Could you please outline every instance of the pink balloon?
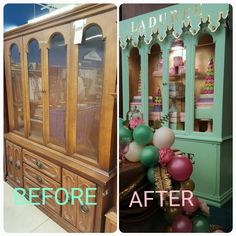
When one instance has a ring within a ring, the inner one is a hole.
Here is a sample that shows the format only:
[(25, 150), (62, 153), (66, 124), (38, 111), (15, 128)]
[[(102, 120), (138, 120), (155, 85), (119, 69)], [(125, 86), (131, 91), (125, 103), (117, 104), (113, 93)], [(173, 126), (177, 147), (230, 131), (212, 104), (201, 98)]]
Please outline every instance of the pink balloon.
[(167, 168), (168, 171), (172, 178), (173, 179), (177, 181), (184, 181), (188, 179), (191, 176), (193, 169), (191, 161), (186, 157), (184, 156), (177, 156), (179, 157), (175, 157), (168, 163)]
[(197, 197), (193, 195), (191, 199), (191, 201), (193, 205), (192, 206), (188, 200), (186, 200), (184, 201), (184, 205), (182, 205), (182, 209), (187, 213), (192, 213), (196, 211), (199, 207), (199, 201)]
[(178, 215), (180, 216), (177, 216), (174, 220), (172, 224), (172, 232), (192, 232), (192, 223), (190, 219), (186, 216), (182, 215)]

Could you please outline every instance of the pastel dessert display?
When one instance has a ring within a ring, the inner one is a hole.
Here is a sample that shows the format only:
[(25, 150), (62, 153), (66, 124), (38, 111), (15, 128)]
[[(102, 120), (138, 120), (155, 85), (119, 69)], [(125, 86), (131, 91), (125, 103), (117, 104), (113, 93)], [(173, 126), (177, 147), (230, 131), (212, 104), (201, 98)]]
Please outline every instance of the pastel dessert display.
[(185, 86), (183, 82), (179, 81), (170, 81), (169, 86), (169, 96), (173, 98), (173, 97), (182, 98), (184, 97), (185, 91)]
[(156, 120), (160, 120), (162, 113), (162, 97), (161, 90), (158, 86), (158, 89), (157, 89), (153, 103), (153, 111), (152, 109), (149, 113), (149, 119), (154, 121)]
[[(130, 107), (132, 111), (133, 109), (134, 111), (135, 107), (139, 109), (140, 111), (141, 109), (142, 98), (141, 93), (141, 73), (140, 71), (138, 82), (138, 90), (137, 95), (133, 96), (131, 103), (130, 101)], [(150, 96), (148, 98), (149, 105), (151, 110), (153, 109), (153, 98), (154, 97)]]
[(156, 69), (154, 70), (152, 75), (155, 76), (161, 76), (162, 74), (163, 65), (163, 61), (161, 58), (157, 64)]
[[(200, 94), (196, 102), (195, 117), (195, 118), (200, 120), (201, 121), (207, 121), (207, 128), (205, 132), (212, 132), (212, 123), (213, 111), (214, 91), (214, 61), (212, 57), (208, 62), (208, 66), (205, 79), (204, 80), (204, 85), (201, 90)], [(199, 123), (197, 123), (196, 128), (196, 130), (200, 130)]]
[(161, 112), (162, 110), (162, 97), (160, 88), (158, 88), (156, 94), (155, 98), (154, 99), (154, 110), (152, 111), (157, 112)]
[(211, 58), (208, 63), (207, 73), (206, 71), (207, 77), (206, 75), (204, 85), (202, 88), (198, 99), (196, 103), (196, 108), (212, 108), (213, 104), (214, 94), (214, 62), (213, 58)]

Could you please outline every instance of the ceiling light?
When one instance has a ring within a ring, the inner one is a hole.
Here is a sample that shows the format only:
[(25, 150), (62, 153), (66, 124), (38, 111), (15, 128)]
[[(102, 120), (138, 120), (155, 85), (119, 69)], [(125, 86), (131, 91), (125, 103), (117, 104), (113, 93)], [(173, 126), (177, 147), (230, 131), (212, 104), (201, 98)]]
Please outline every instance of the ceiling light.
[(47, 14), (40, 16), (36, 18), (34, 18), (28, 21), (28, 24), (30, 24), (38, 22), (49, 18), (53, 16), (60, 15), (58, 14), (64, 13), (73, 9), (78, 5), (72, 4), (74, 5), (69, 5), (65, 7), (58, 9)]

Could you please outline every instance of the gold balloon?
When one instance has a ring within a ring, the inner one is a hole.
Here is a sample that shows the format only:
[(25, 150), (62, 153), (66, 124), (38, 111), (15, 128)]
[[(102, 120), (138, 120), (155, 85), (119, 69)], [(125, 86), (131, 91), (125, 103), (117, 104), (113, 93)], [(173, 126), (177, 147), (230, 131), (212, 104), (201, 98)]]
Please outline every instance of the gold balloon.
[(182, 213), (182, 211), (181, 207), (167, 207), (166, 209), (166, 213), (171, 220), (175, 219), (174, 218)]
[(195, 182), (194, 184), (193, 180), (189, 179), (181, 183), (181, 186), (183, 190), (187, 190), (192, 191), (195, 189)]
[(165, 227), (164, 232), (171, 233), (172, 233), (172, 227), (173, 226), (169, 225)]

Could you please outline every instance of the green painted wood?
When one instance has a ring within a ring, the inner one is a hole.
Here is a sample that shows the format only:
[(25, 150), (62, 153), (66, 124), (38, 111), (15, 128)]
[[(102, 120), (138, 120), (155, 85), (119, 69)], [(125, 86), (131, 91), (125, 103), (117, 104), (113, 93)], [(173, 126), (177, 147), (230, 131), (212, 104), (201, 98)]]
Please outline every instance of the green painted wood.
[(132, 43), (134, 46), (138, 44), (140, 36), (145, 36), (144, 40), (148, 45), (152, 39), (152, 34), (158, 32), (158, 40), (163, 41), (167, 36), (166, 29), (174, 28), (172, 33), (175, 38), (181, 37), (182, 33), (183, 24), (186, 26), (190, 25), (190, 31), (192, 35), (196, 35), (200, 31), (200, 26), (201, 21), (206, 22), (210, 15), (210, 23), (207, 27), (214, 33), (218, 28), (220, 24), (219, 19), (220, 21), (221, 15), (224, 19), (228, 16), (230, 5), (228, 4), (177, 4), (179, 5), (172, 6), (145, 14), (134, 17), (120, 22), (120, 34), (119, 32), (120, 40), (120, 44), (122, 48), (127, 47), (127, 39), (132, 39)]
[(141, 57), (141, 86), (142, 100), (141, 98), (142, 104), (142, 109), (144, 121), (147, 125), (149, 121), (148, 115), (149, 111), (148, 98), (148, 47), (144, 45), (139, 48), (139, 52)]
[[(203, 25), (201, 29), (195, 34), (192, 32), (182, 34), (181, 37), (186, 48), (186, 74), (185, 83), (186, 87), (185, 102), (185, 108), (186, 118), (184, 131), (174, 130), (176, 136), (176, 140), (173, 147), (179, 149), (187, 154), (195, 153), (194, 161), (195, 160), (193, 176), (196, 186), (195, 193), (212, 205), (216, 206), (220, 206), (228, 200), (232, 195), (232, 67), (232, 49), (231, 45), (232, 39), (232, 32), (228, 29), (224, 28), (224, 25), (217, 26), (217, 30), (213, 31), (208, 25)], [(199, 132), (194, 131), (194, 123), (195, 115), (194, 98), (195, 74), (195, 59), (196, 47), (199, 37), (207, 32), (212, 36), (215, 43), (215, 70), (213, 120), (213, 133)], [(163, 62), (162, 89), (163, 107), (163, 115), (169, 114), (169, 51), (174, 38), (172, 34), (170, 34), (161, 40), (156, 34), (151, 42), (145, 42), (145, 38), (138, 45), (141, 58), (142, 99), (142, 109), (144, 116), (145, 122), (148, 123), (148, 54), (152, 45), (158, 43), (161, 47)], [(123, 88), (124, 104), (124, 115), (128, 110), (129, 106), (128, 71), (128, 59), (122, 54), (122, 80), (128, 80), (124, 83), (127, 87)], [(210, 14), (219, 8), (214, 3), (209, 11)], [(123, 21), (121, 31), (125, 26), (127, 31), (128, 25)], [(138, 18), (134, 18), (129, 20), (137, 23)], [(172, 125), (173, 130), (178, 127)], [(168, 122), (165, 126), (169, 126)], [(125, 48), (122, 52), (127, 50)]]
[[(202, 197), (207, 200), (210, 205), (219, 206), (223, 205), (222, 198), (224, 201), (229, 200), (232, 194), (231, 189), (232, 191), (232, 152), (230, 148), (231, 144), (231, 140), (226, 141), (222, 143), (207, 142), (207, 141), (204, 142), (195, 140), (183, 139), (176, 139), (173, 147), (177, 149), (181, 149), (181, 151), (193, 159), (194, 162), (193, 167), (193, 173), (191, 177), (194, 181), (196, 185), (194, 192), (200, 197)], [(224, 198), (224, 195), (227, 195), (227, 199)]]
[(224, 72), (223, 68), (225, 67), (225, 45), (226, 47), (225, 40), (226, 40), (225, 29), (222, 25), (214, 35), (213, 34), (215, 45), (215, 73), (214, 88), (215, 86), (214, 93), (213, 116), (213, 131), (214, 135), (218, 137), (222, 137), (222, 128), (223, 112), (222, 114), (223, 108), (223, 95), (224, 89), (223, 91), (224, 85)]
[(130, 51), (131, 50), (125, 49), (127, 50), (122, 50), (122, 77), (123, 101), (123, 119), (126, 119), (126, 115), (129, 110), (129, 91), (129, 66), (128, 59)]
[[(162, 81), (162, 108), (163, 116), (166, 116), (169, 112), (169, 57), (170, 43), (171, 45), (170, 41), (165, 41), (161, 46), (163, 62), (163, 67), (162, 72), (163, 70)], [(166, 127), (169, 127), (169, 122), (167, 122), (162, 126)]]
[(194, 100), (190, 99), (192, 95), (192, 89), (191, 82), (192, 84), (191, 77), (192, 76), (191, 71), (192, 55), (194, 55), (191, 50), (192, 42), (192, 36), (189, 34), (188, 34), (184, 36), (183, 37), (182, 41), (183, 39), (184, 46), (186, 50), (186, 64), (185, 83), (185, 114), (189, 114), (185, 116), (185, 131), (188, 135), (190, 132), (190, 123), (192, 123), (191, 117), (189, 116), (191, 108), (193, 101)]

